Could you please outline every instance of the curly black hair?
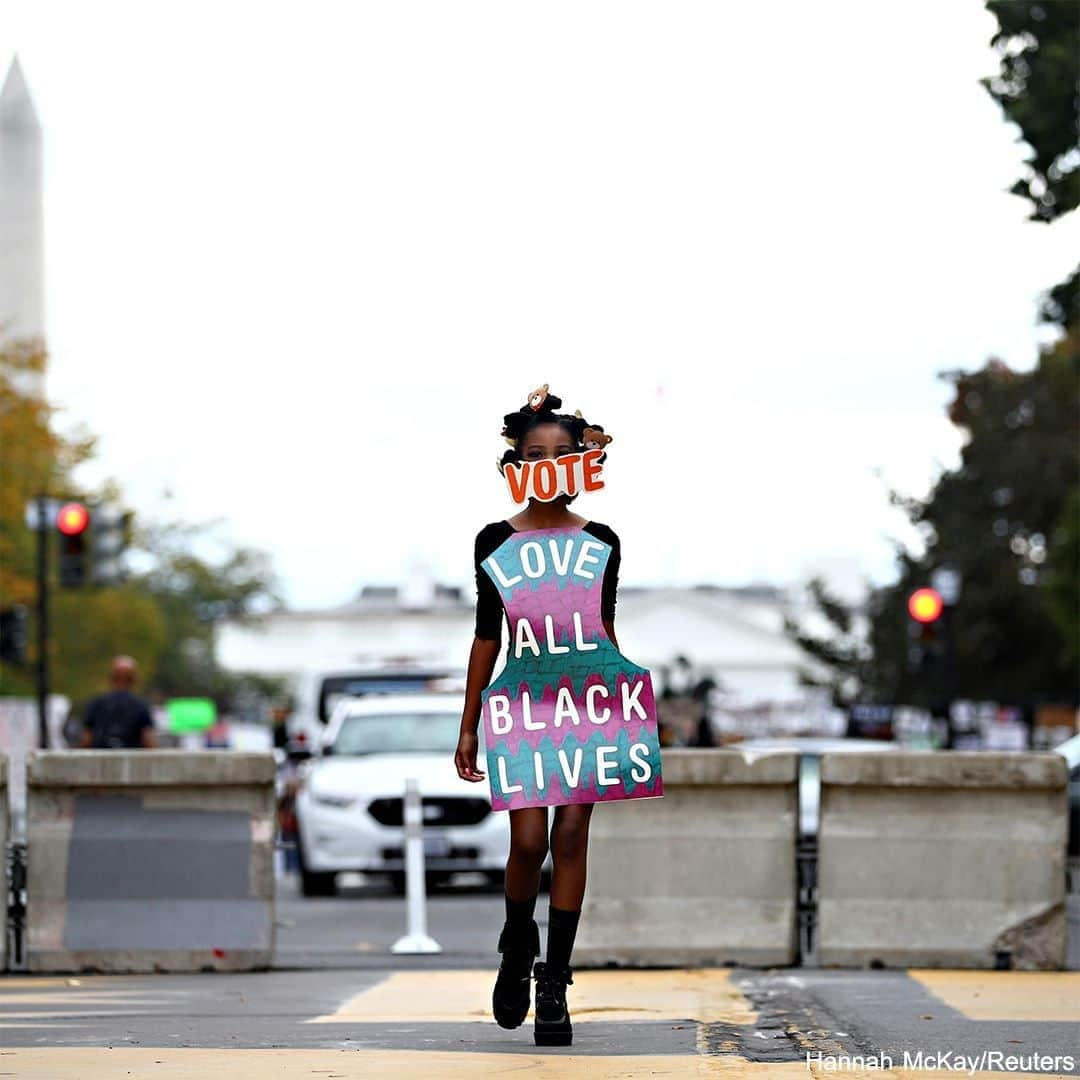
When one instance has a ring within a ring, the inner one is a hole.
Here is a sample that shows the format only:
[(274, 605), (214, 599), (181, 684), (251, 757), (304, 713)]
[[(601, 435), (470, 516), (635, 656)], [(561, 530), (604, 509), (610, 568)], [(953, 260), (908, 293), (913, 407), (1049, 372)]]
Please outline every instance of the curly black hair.
[[(562, 427), (571, 437), (576, 451), (584, 449), (583, 436), (586, 429), (591, 428), (602, 432), (603, 428), (597, 424), (592, 424), (581, 416), (558, 412), (562, 405), (562, 398), (547, 392), (539, 407), (534, 409), (529, 401), (518, 409), (504, 415), (502, 434), (508, 441), (513, 440), (513, 446), (507, 449), (497, 463), (500, 473), (506, 464), (521, 461), (521, 448), (526, 436), (538, 425), (555, 423)], [(607, 457), (605, 453), (601, 460)]]

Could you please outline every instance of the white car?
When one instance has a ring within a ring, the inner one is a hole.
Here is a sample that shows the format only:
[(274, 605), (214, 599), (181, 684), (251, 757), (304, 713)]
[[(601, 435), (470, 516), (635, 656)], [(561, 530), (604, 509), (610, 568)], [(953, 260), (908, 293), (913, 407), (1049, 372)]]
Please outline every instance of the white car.
[[(404, 891), (403, 798), (406, 779), (416, 778), (422, 796), (426, 876), (430, 885), (447, 879), (457, 871), (481, 871), (498, 881), (504, 872), (509, 846), (509, 814), (491, 811), (489, 781), (469, 782), (458, 777), (452, 760), (458, 741), (463, 704), (460, 693), (394, 693), (339, 701), (321, 741), (322, 754), (307, 764), (296, 804), (302, 891), (307, 896), (334, 894), (339, 871), (388, 872), (397, 890)], [(487, 772), (481, 743), (477, 767)]]
[[(324, 731), (338, 702), (372, 693), (420, 693), (448, 689), (464, 689), (464, 672), (455, 669), (422, 667), (407, 662), (398, 664), (384, 664), (343, 669), (305, 669), (290, 680), (295, 706), (287, 720), (288, 750), (295, 755), (309, 754), (316, 751)], [(459, 686), (445, 685), (458, 681)]]

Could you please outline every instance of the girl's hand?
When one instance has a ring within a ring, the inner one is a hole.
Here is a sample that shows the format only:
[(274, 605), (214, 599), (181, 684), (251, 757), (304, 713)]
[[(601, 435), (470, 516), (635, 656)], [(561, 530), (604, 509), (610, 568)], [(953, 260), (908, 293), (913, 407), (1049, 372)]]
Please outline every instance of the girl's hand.
[(478, 735), (462, 732), (459, 738), (459, 742), (454, 761), (458, 774), (463, 779), (474, 782), (482, 781), (486, 774), (478, 770), (477, 765), (478, 743)]

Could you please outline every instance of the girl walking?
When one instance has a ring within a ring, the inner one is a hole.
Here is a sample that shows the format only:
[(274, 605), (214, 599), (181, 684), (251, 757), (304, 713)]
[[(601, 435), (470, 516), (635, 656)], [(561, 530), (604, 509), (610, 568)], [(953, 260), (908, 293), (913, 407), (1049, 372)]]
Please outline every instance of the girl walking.
[[(528, 504), (515, 516), (485, 525), (475, 537), (474, 554), (477, 590), (475, 634), (469, 659), (464, 709), (455, 765), (460, 777), (478, 783), (488, 775), (478, 768), (478, 727), (484, 720), (493, 809), (508, 809), (511, 840), (505, 875), (505, 920), (496, 945), (502, 956), (491, 999), (495, 1021), (506, 1029), (524, 1023), (535, 978), (534, 1038), (537, 1045), (570, 1045), (573, 1031), (565, 992), (573, 982), (571, 960), (585, 889), (589, 825), (595, 801), (661, 796), (660, 759), (650, 673), (620, 654), (613, 629), (621, 547), (618, 535), (608, 526), (573, 513), (567, 507), (604, 460), (610, 437), (580, 415), (557, 412), (563, 403), (544, 385), (531, 393), (525, 405), (504, 417), (503, 436), (510, 445), (498, 464), (516, 498)], [(540, 960), (539, 929), (534, 917), (542, 865), (550, 849), (552, 862), (546, 959)], [(504, 618), (510, 630), (506, 667), (492, 683)], [(549, 833), (548, 807), (555, 807)]]

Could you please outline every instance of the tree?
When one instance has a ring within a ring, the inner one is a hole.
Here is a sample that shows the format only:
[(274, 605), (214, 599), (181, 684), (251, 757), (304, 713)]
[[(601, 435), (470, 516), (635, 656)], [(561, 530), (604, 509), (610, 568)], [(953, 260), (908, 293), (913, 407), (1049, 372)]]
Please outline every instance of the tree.
[[(925, 501), (892, 491), (889, 498), (922, 534), (927, 550), (918, 556), (895, 540), (899, 580), (872, 592), (866, 605), (873, 662), (860, 664), (848, 634), (852, 614), (817, 588), (817, 605), (837, 631), (830, 640), (814, 639), (788, 628), (805, 651), (836, 672), (834, 687), (858, 671), (861, 699), (873, 702), (905, 702), (940, 709), (954, 696), (1033, 704), (1039, 701), (1078, 702), (1077, 664), (1080, 653), (1077, 600), (1080, 590), (1080, 423), (1077, 389), (1080, 361), (1078, 270), (1046, 294), (1039, 318), (1062, 329), (1061, 341), (1042, 349), (1037, 369), (1024, 375), (994, 358), (978, 372), (942, 372), (955, 386), (948, 417), (969, 436), (960, 468), (943, 473)], [(1026, 172), (1010, 189), (1031, 203), (1031, 220), (1049, 223), (1080, 206), (1080, 4), (1075, 0), (985, 0), (999, 27), (991, 41), (1002, 62), (999, 73), (981, 81), (1030, 148)], [(934, 568), (948, 562), (962, 572), (961, 601), (951, 613), (955, 661), (919, 675), (909, 670), (907, 598), (914, 589), (927, 585)]]
[[(102, 690), (111, 657), (122, 652), (138, 659), (143, 690), (159, 696), (209, 694), (222, 708), (280, 691), (278, 680), (222, 673), (213, 662), (214, 625), (223, 617), (251, 617), (280, 604), (268, 556), (252, 549), (217, 544), (221, 557), (215, 560), (197, 553), (207, 545), (211, 527), (177, 522), (156, 526), (137, 523), (135, 544), (149, 568), (120, 587), (71, 591), (51, 590), (50, 666), (53, 690), (68, 695), (77, 711), (90, 696)], [(8, 341), (0, 345), (0, 606), (22, 604), (36, 610), (35, 536), (25, 523), (25, 505), (37, 495), (78, 496), (90, 502), (121, 502), (120, 486), (110, 479), (94, 492), (76, 490), (71, 476), (77, 466), (93, 458), (97, 440), (79, 427), (74, 434), (62, 435), (54, 427), (59, 410), (23, 388), (28, 374), (44, 372), (48, 356), (38, 341)], [(5, 663), (0, 668), (0, 693), (23, 696), (34, 693), (33, 668), (17, 669)], [(56, 559), (51, 560), (55, 586)]]
[(1080, 669), (1080, 578), (1080, 488), (1074, 487), (1064, 498), (1062, 513), (1050, 541), (1050, 566), (1046, 575), (1046, 590), (1048, 609), (1059, 629), (1063, 642), (1062, 662), (1075, 672)]
[(54, 593), (51, 602), (52, 613), (54, 690), (66, 694), (78, 710), (87, 699), (105, 689), (111, 657), (130, 654), (138, 660), (140, 685), (143, 689), (154, 680), (159, 657), (166, 643), (166, 622), (154, 599), (128, 584), (120, 587)]
[(1068, 334), (1080, 329), (1080, 268), (1071, 274), (1066, 280), (1049, 290), (1043, 300), (1040, 311), (1040, 321), (1058, 326)]
[(273, 697), (282, 691), (282, 680), (227, 672), (216, 665), (216, 629), (223, 619), (251, 621), (282, 606), (279, 586), (268, 555), (258, 550), (226, 543), (215, 532), (220, 522), (188, 523), (173, 521), (144, 525), (137, 533), (136, 544), (149, 560), (149, 568), (136, 579), (137, 587), (153, 598), (166, 623), (165, 644), (159, 655), (153, 689), (164, 696), (196, 695), (213, 697), (221, 709), (231, 709), (235, 697)]
[[(1032, 705), (1042, 701), (1077, 702), (1075, 658), (1077, 654), (1075, 528), (1068, 516), (1080, 478), (1080, 409), (1076, 396), (1077, 341), (1071, 336), (1043, 349), (1036, 369), (1022, 374), (993, 359), (981, 371), (943, 373), (955, 386), (948, 417), (969, 436), (958, 469), (943, 472), (926, 501), (891, 494), (923, 536), (927, 547), (922, 557), (900, 551), (900, 579), (871, 598), (872, 692), (875, 700), (889, 699), (934, 707), (956, 696)], [(919, 677), (907, 670), (907, 596), (928, 583), (932, 570), (946, 562), (962, 574), (962, 596), (954, 612), (955, 668), (944, 666)], [(1072, 591), (1072, 612), (1065, 612), (1065, 595)]]
[(20, 376), (43, 373), (47, 357), (43, 348), (33, 339), (0, 342), (0, 605), (31, 604), (36, 596), (34, 535), (25, 525), (25, 507), (37, 494), (64, 494), (73, 468), (93, 456), (96, 440), (84, 432), (65, 437), (56, 432), (53, 425), (58, 411), (39, 396), (27, 393), (19, 387)]
[[(990, 40), (1001, 61), (998, 74), (979, 80), (1020, 132), (1020, 138), (1031, 150), (1026, 162), (1026, 173), (1009, 190), (1031, 202), (1031, 220), (1049, 223), (1080, 206), (1080, 3), (1075, 0), (986, 0), (986, 7), (997, 20), (999, 28)], [(1041, 313), (1042, 320), (1072, 330), (1080, 313), (1080, 273), (1076, 271), (1049, 292)]]
[(1018, 129), (1032, 151), (1027, 159), (1027, 175), (1018, 179), (1010, 190), (1032, 202), (1031, 220), (1050, 222), (1080, 205), (1080, 153), (1078, 149), (1078, 120), (1080, 116), (1080, 4), (1075, 0), (986, 0), (986, 8), (996, 17), (999, 28), (990, 40), (1002, 64), (998, 73), (980, 81)]
[[(28, 375), (42, 375), (48, 356), (38, 339), (11, 339), (0, 342), (0, 607), (25, 604), (34, 614), (30, 631), (29, 660), (36, 664), (36, 611), (35, 536), (25, 523), (26, 504), (40, 494), (63, 495), (70, 492), (70, 476), (75, 467), (92, 457), (97, 440), (82, 431), (65, 437), (54, 426), (59, 411), (38, 395), (29, 393), (20, 385)], [(33, 670), (2, 664), (0, 668), (0, 693), (24, 696), (33, 692)], [(64, 681), (55, 639), (50, 654), (51, 667), (59, 676), (55, 688), (65, 693), (77, 688)], [(93, 632), (93, 619), (82, 627), (83, 636)]]
[(808, 582), (807, 587), (816, 611), (830, 629), (826, 635), (812, 633), (789, 615), (784, 616), (783, 624), (786, 635), (816, 662), (817, 668), (828, 672), (827, 676), (816, 675), (812, 669), (800, 668), (798, 675), (801, 685), (830, 689), (834, 706), (845, 707), (860, 698), (860, 690), (866, 681), (866, 666), (871, 657), (865, 634), (858, 626), (858, 612), (830, 592), (823, 578), (816, 576)]

